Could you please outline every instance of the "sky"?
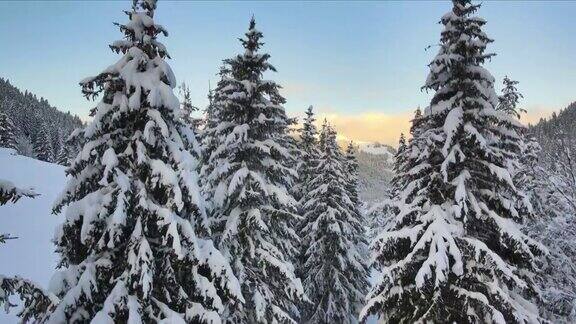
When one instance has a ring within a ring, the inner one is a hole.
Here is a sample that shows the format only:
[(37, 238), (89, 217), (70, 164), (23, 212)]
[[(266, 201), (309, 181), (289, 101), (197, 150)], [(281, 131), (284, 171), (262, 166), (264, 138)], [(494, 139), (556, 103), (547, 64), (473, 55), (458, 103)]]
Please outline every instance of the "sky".
[[(376, 141), (395, 145), (401, 132), (406, 132), (414, 109), (427, 106), (432, 94), (420, 91), (428, 72), (427, 65), (436, 54), (441, 28), (437, 21), (451, 6), (450, 1), (302, 1), (265, 1), (243, 2), (203, 1), (164, 1), (160, 0), (154, 20), (168, 29), (169, 37), (162, 39), (173, 59), (169, 61), (179, 82), (185, 81), (191, 88), (194, 104), (203, 108), (207, 103), (206, 96), (210, 82), (214, 86), (221, 61), (243, 51), (237, 39), (246, 32), (251, 15), (255, 16), (258, 29), (264, 33), (264, 51), (271, 55), (270, 61), (279, 72), (266, 74), (266, 78), (275, 80), (283, 87), (282, 94), (287, 98), (286, 109), (289, 115), (300, 117), (309, 105), (314, 105), (319, 120), (326, 118), (337, 128), (341, 138), (361, 142)], [(96, 74), (119, 59), (107, 46), (122, 36), (113, 22), (127, 22), (123, 11), (130, 8), (131, 1), (0, 1), (0, 77), (8, 78), (12, 84), (46, 98), (53, 105), (64, 111), (69, 111), (87, 119), (88, 110), (97, 104), (82, 97), (78, 83), (82, 79)], [(498, 81), (497, 90), (501, 88), (501, 79), (506, 75), (520, 81), (519, 89), (525, 95), (521, 105), (529, 112), (523, 117), (525, 122), (533, 122), (576, 101), (576, 43), (574, 33), (576, 29), (576, 1), (533, 1), (484, 1), (478, 15), (487, 20), (486, 33), (496, 41), (487, 49), (498, 54), (486, 66)]]

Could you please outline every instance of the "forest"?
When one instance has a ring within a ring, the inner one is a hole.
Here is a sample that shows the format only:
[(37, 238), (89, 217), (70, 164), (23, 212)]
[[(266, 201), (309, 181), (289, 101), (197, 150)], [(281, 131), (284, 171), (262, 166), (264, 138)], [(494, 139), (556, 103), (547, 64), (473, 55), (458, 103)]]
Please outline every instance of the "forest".
[[(8, 79), (0, 78), (0, 218), (16, 216), (12, 223), (24, 223), (22, 212), (52, 214), (58, 223), (51, 240), (42, 251), (56, 251), (57, 265), (37, 270), (52, 275), (48, 287), (20, 274), (4, 273), (3, 266), (14, 260), (0, 258), (0, 306), (23, 323), (550, 323), (575, 323), (576, 315), (576, 102), (529, 126), (520, 121), (525, 112), (522, 82), (509, 76), (497, 81), (484, 65), (495, 58), (479, 4), (470, 0), (446, 0), (446, 14), (439, 18), (442, 28), (435, 51), (421, 90), (431, 93), (431, 100), (413, 112), (408, 133), (398, 135), (398, 147), (339, 140), (337, 127), (317, 117), (314, 106), (303, 109), (304, 119), (287, 114), (281, 85), (267, 77), (276, 72), (255, 17), (247, 17), (247, 28), (236, 45), (238, 53), (223, 60), (206, 107), (197, 107), (191, 98), (189, 85), (177, 82), (166, 40), (171, 21), (155, 22), (155, 12), (162, 10), (162, 1), (134, 0), (109, 47), (118, 60), (78, 83), (83, 97), (94, 104), (87, 121), (50, 105), (46, 99), (12, 85)], [(26, 207), (44, 198), (48, 192), (15, 182), (13, 175), (29, 168), (58, 173), (58, 180), (38, 181), (37, 188), (50, 187), (55, 199), (42, 205), (43, 211)], [(29, 239), (0, 229), (0, 250), (10, 250), (15, 242)]]

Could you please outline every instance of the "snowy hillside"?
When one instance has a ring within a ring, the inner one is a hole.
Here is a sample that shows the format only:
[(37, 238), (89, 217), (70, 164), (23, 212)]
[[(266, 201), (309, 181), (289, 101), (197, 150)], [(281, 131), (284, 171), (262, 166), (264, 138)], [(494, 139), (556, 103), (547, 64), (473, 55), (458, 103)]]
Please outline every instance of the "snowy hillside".
[[(23, 198), (14, 204), (9, 203), (0, 207), (0, 233), (9, 233), (19, 239), (8, 241), (0, 246), (0, 273), (6, 275), (17, 275), (33, 280), (46, 288), (53, 272), (45, 269), (55, 269), (57, 259), (51, 239), (55, 227), (60, 221), (60, 217), (50, 214), (52, 204), (63, 187), (65, 179), (64, 167), (57, 165), (14, 154), (12, 150), (0, 148), (0, 161), (1, 179), (9, 180), (21, 188), (33, 187), (41, 195), (33, 199)], [(17, 323), (16, 311), (12, 310), (11, 314), (0, 313), (0, 323)]]
[(375, 155), (382, 155), (388, 162), (392, 163), (396, 150), (392, 147), (388, 145), (375, 142), (373, 143), (362, 143), (358, 145), (359, 151)]
[(359, 190), (361, 199), (368, 202), (381, 201), (384, 197), (384, 192), (387, 188), (390, 181), (393, 175), (392, 168), (394, 159), (395, 149), (387, 145), (376, 143), (363, 143), (358, 146), (357, 156), (359, 168)]

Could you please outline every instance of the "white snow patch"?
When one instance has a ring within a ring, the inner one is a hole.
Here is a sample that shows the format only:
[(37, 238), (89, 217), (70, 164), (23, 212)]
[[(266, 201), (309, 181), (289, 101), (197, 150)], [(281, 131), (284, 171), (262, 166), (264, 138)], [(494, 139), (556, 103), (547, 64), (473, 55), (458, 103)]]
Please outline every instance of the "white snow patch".
[[(8, 233), (19, 238), (0, 245), (0, 254), (1, 274), (10, 276), (17, 275), (38, 283), (43, 287), (47, 287), (57, 264), (57, 256), (54, 252), (54, 246), (51, 241), (53, 236), (54, 229), (63, 221), (63, 217), (53, 216), (51, 212), (53, 203), (65, 184), (65, 168), (59, 165), (40, 161), (27, 157), (11, 154), (12, 150), (0, 148), (0, 178), (13, 182), (17, 187), (24, 188), (33, 187), (40, 196), (31, 199), (24, 197), (14, 204), (9, 203), (0, 207), (0, 232)], [(20, 320), (16, 317), (17, 310), (13, 309), (9, 314), (0, 311), (0, 323), (16, 323)]]

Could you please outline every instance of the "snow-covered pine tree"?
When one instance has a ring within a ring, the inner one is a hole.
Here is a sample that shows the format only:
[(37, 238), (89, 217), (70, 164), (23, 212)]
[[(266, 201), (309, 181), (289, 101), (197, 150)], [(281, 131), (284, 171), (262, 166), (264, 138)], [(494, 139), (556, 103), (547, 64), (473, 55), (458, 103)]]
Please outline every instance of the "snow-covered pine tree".
[(510, 115), (514, 116), (519, 119), (522, 112), (526, 112), (526, 110), (518, 107), (519, 99), (524, 97), (518, 90), (517, 87), (518, 81), (512, 80), (506, 75), (503, 80), (504, 87), (502, 90), (502, 94), (499, 98), (498, 109), (503, 111)]
[[(344, 157), (343, 166), (345, 171), (346, 183), (345, 189), (348, 197), (352, 203), (352, 208), (349, 213), (354, 216), (362, 226), (362, 231), (354, 234), (355, 236), (353, 242), (362, 256), (362, 260), (365, 260), (369, 253), (368, 241), (366, 239), (366, 229), (364, 225), (365, 218), (361, 211), (362, 203), (359, 197), (359, 167), (357, 157), (357, 149), (352, 141), (350, 141), (346, 149)], [(363, 263), (367, 266), (367, 263)], [(363, 292), (366, 292), (364, 288)]]
[(19, 188), (15, 186), (12, 182), (8, 181), (9, 180), (0, 179), (0, 206), (10, 202), (14, 203), (23, 197), (28, 197), (32, 198), (38, 195), (34, 191), (32, 188), (26, 189)]
[(510, 116), (511, 122), (502, 123), (504, 127), (512, 130), (503, 137), (502, 143), (509, 153), (509, 157), (508, 168), (512, 177), (513, 182), (521, 195), (522, 199), (515, 199), (516, 206), (522, 217), (529, 217), (533, 215), (533, 209), (532, 202), (534, 197), (533, 193), (528, 192), (533, 185), (531, 182), (535, 181), (533, 169), (537, 160), (536, 151), (539, 145), (533, 141), (529, 143), (527, 128), (520, 123), (520, 115), (527, 110), (518, 107), (519, 101), (524, 96), (517, 89), (518, 81), (511, 80), (507, 75), (503, 80), (504, 87), (501, 96), (499, 96), (497, 110), (501, 111)]
[(423, 123), (425, 120), (420, 107), (419, 105), (415, 111), (413, 119), (412, 118), (410, 132), (411, 133), (413, 138), (420, 135), (419, 128)]
[(412, 180), (411, 168), (420, 163), (422, 158), (428, 154), (427, 141), (426, 137), (421, 136), (427, 121), (427, 117), (422, 114), (422, 110), (418, 107), (411, 122), (410, 132), (411, 136), (402, 155), (396, 160), (399, 162), (397, 170), (395, 173), (395, 180), (392, 181), (395, 185), (394, 197), (400, 194), (400, 190), (404, 188), (406, 184)]
[(54, 162), (55, 162), (60, 165), (64, 166), (68, 166), (69, 164), (69, 154), (70, 156), (69, 150), (67, 146), (63, 141), (61, 145), (60, 144), (60, 149), (56, 157)]
[(396, 153), (394, 157), (393, 171), (395, 176), (392, 179), (390, 184), (391, 186), (390, 191), (393, 198), (402, 186), (401, 180), (405, 179), (404, 176), (405, 168), (407, 160), (408, 147), (404, 133), (401, 133), (399, 140), (398, 147)]
[[(405, 185), (411, 178), (408, 171), (414, 164), (419, 155), (421, 140), (417, 138), (419, 127), (423, 120), (420, 108), (418, 107), (415, 113), (410, 130), (412, 136), (407, 142), (405, 136), (402, 132), (399, 139), (398, 148), (394, 157), (393, 172), (394, 174), (390, 182), (389, 188), (387, 188), (385, 197), (378, 203), (369, 208), (365, 214), (369, 222), (369, 231), (368, 235), (370, 239), (374, 239), (378, 233), (385, 231), (393, 216), (398, 213), (399, 200), (397, 199)], [(379, 266), (375, 263), (374, 266)]]
[(183, 82), (179, 87), (179, 93), (181, 97), (181, 104), (182, 118), (185, 124), (189, 126), (196, 133), (200, 124), (200, 119), (193, 117), (194, 112), (198, 111), (200, 109), (193, 105), (192, 102), (191, 93), (190, 89), (187, 84)]
[(347, 193), (349, 198), (351, 199), (356, 210), (359, 214), (360, 202), (358, 191), (358, 186), (359, 182), (358, 175), (358, 162), (355, 154), (356, 150), (352, 141), (350, 141), (346, 149), (345, 156), (345, 175), (347, 176), (346, 187)]
[(6, 277), (0, 273), (0, 306), (4, 306), (5, 311), (9, 312), (10, 308), (17, 306), (17, 304), (13, 304), (9, 298), (13, 295), (17, 295), (24, 305), (17, 315), (22, 319), (22, 323), (37, 323), (36, 319), (40, 319), (48, 311), (53, 310), (54, 307), (60, 300), (53, 294), (31, 281), (18, 276), (12, 277)]
[(367, 270), (362, 253), (358, 250), (359, 242), (363, 241), (364, 230), (358, 211), (358, 207), (350, 196), (347, 189), (349, 179), (346, 165), (336, 141), (336, 133), (329, 125), (322, 129), (325, 141), (320, 150), (320, 154), (314, 166), (314, 172), (304, 196), (304, 225), (302, 229), (303, 247), (301, 271), (306, 292), (313, 304), (306, 312), (305, 323), (356, 323), (358, 311), (367, 286)]
[[(3, 306), (7, 313), (11, 307), (17, 306), (10, 301), (10, 296), (17, 294), (27, 307), (25, 307), (19, 312), (18, 316), (22, 318), (23, 322), (27, 322), (39, 315), (40, 311), (44, 311), (57, 300), (56, 296), (45, 291), (32, 282), (17, 276), (13, 277), (6, 277), (0, 273), (0, 306)], [(0, 206), (10, 202), (14, 203), (23, 197), (28, 197), (33, 198), (39, 195), (31, 188), (27, 189), (23, 189), (16, 186), (11, 182), (0, 178)], [(16, 238), (7, 233), (0, 233), (0, 244), (4, 244), (7, 240), (16, 239)]]
[(70, 158), (69, 160), (70, 155), (69, 148), (66, 142), (67, 137), (64, 133), (60, 132), (59, 132), (57, 140), (58, 144), (54, 146), (55, 153), (54, 158), (54, 162), (60, 165), (64, 166), (68, 166)]
[(308, 152), (317, 151), (317, 129), (315, 125), (316, 120), (312, 105), (311, 104), (305, 112), (306, 116), (304, 119), (302, 127), (300, 131), (300, 135), (301, 145), (304, 150)]
[[(208, 92), (207, 96), (208, 102), (208, 106), (206, 107), (210, 107), (212, 105), (214, 96), (214, 92), (211, 86), (210, 81), (208, 84)], [(208, 111), (208, 108), (207, 109)]]
[[(198, 138), (199, 131), (201, 127), (202, 120), (193, 116), (194, 113), (200, 109), (192, 105), (191, 94), (190, 88), (184, 82), (178, 87), (180, 96), (182, 97), (181, 103), (180, 120), (185, 126), (181, 128), (182, 134), (185, 139), (184, 143), (185, 145), (185, 149), (188, 150), (197, 161), (201, 161), (201, 147)], [(195, 171), (200, 172), (200, 163), (197, 163)], [(206, 209), (208, 204), (207, 203), (205, 207)]]
[(302, 201), (300, 201), (307, 189), (307, 185), (311, 179), (314, 165), (313, 164), (316, 160), (318, 156), (317, 138), (317, 130), (315, 124), (316, 119), (314, 118), (313, 106), (309, 106), (306, 112), (306, 116), (303, 121), (302, 128), (299, 130), (300, 134), (299, 146), (300, 150), (300, 155), (298, 159), (297, 169), (298, 175), (298, 181), (294, 188), (294, 197), (299, 200), (301, 205)]
[(523, 168), (522, 172), (516, 175), (514, 181), (531, 199), (532, 205), (541, 203), (535, 199), (537, 188), (541, 185), (537, 183), (542, 181), (538, 164), (541, 147), (534, 135), (528, 133), (523, 137), (524, 145), (521, 152), (520, 162)]
[[(366, 216), (369, 223), (369, 228), (368, 237), (372, 240), (380, 233), (387, 230), (387, 226), (390, 225), (392, 219), (399, 211), (399, 206), (402, 202), (398, 198), (408, 182), (410, 182), (412, 178), (409, 171), (416, 165), (421, 151), (426, 151), (421, 148), (425, 146), (425, 140), (419, 137), (421, 127), (425, 120), (422, 115), (420, 107), (418, 107), (411, 122), (410, 132), (411, 136), (407, 143), (405, 137), (402, 133), (399, 142), (398, 149), (394, 158), (394, 163), (393, 167), (394, 175), (390, 183), (390, 187), (386, 190), (386, 194), (383, 200), (369, 208), (366, 212)], [(373, 266), (379, 268), (380, 264), (374, 263)]]
[(328, 133), (328, 129), (330, 126), (326, 118), (325, 118), (321, 126), (321, 130), (319, 133), (317, 146), (320, 148), (324, 147), (326, 144), (326, 136)]
[[(200, 162), (199, 167), (201, 190), (204, 196), (210, 199), (206, 199), (208, 213), (210, 214), (213, 208), (213, 198), (215, 189), (212, 185), (215, 183), (208, 178), (216, 165), (212, 165), (210, 162), (212, 154), (221, 144), (224, 139), (219, 137), (219, 131), (218, 126), (221, 121), (219, 110), (220, 105), (216, 104), (216, 93), (225, 86), (223, 79), (230, 73), (226, 65), (222, 65), (218, 74), (220, 77), (216, 90), (209, 90), (208, 95), (209, 103), (204, 112), (204, 127), (198, 130), (200, 142)], [(208, 219), (212, 222), (212, 217)]]
[(18, 154), (24, 156), (35, 158), (34, 150), (32, 141), (30, 137), (26, 135), (18, 135), (16, 138), (16, 143)]
[(380, 201), (366, 210), (366, 218), (369, 224), (368, 237), (371, 240), (375, 238), (380, 232), (384, 231), (391, 218), (398, 212), (396, 197), (403, 186), (403, 182), (407, 179), (404, 173), (408, 157), (409, 149), (404, 133), (401, 133), (399, 140), (398, 147), (394, 156), (393, 171), (394, 175), (391, 180), (389, 188), (385, 189), (385, 194)]
[(71, 163), (79, 154), (83, 147), (85, 143), (84, 130), (83, 128), (76, 128), (67, 137), (64, 142), (65, 149), (67, 150), (68, 156), (68, 161), (67, 166), (71, 164)]
[(280, 86), (273, 81), (263, 79), (263, 72), (276, 70), (268, 61), (271, 55), (257, 53), (262, 44), (262, 33), (256, 29), (254, 19), (252, 19), (246, 37), (240, 40), (245, 50), (242, 54), (224, 61), (226, 66), (214, 94), (213, 102), (203, 135), (203, 143), (210, 141), (203, 149), (211, 151), (203, 168), (210, 182), (205, 186), (213, 198), (212, 220), (219, 239), (219, 246), (230, 260), (239, 279), (246, 302), (242, 307), (230, 307), (226, 320), (231, 323), (257, 323), (294, 322), (298, 316), (296, 307), (304, 298), (301, 282), (295, 275), (291, 259), (297, 252), (298, 237), (292, 226), (298, 220), (297, 203), (289, 192), (297, 173), (289, 167), (292, 163), (289, 147), (288, 126), (291, 121), (286, 115), (283, 106), (285, 100), (279, 93)]
[(415, 110), (413, 119), (411, 121), (410, 133), (411, 137), (408, 141), (405, 153), (405, 163), (412, 163), (408, 160), (418, 158), (426, 146), (426, 142), (420, 136), (426, 123), (427, 118), (423, 115), (420, 106)]
[(502, 143), (503, 147), (507, 149), (509, 156), (510, 154), (509, 160), (511, 172), (513, 177), (522, 169), (520, 160), (524, 149), (524, 136), (526, 133), (526, 128), (519, 122), (520, 114), (526, 111), (518, 106), (519, 102), (519, 99), (523, 97), (516, 87), (519, 82), (510, 79), (506, 76), (503, 81), (504, 87), (502, 90), (502, 95), (498, 97), (498, 104), (496, 109), (507, 114), (510, 118), (503, 123), (504, 128), (510, 128), (512, 132), (503, 137)]
[(396, 157), (402, 156), (402, 152), (403, 154), (407, 148), (407, 144), (406, 139), (404, 133), (401, 133), (400, 136), (397, 150), (394, 163), (394, 168), (395, 170), (400, 169), (400, 167), (402, 160), (400, 160)]
[(543, 249), (539, 244), (520, 232), (515, 220), (519, 218), (513, 202), (506, 197), (519, 196), (506, 167), (508, 154), (502, 146), (503, 133), (508, 134), (510, 129), (504, 125), (512, 122), (509, 116), (496, 110), (498, 98), (494, 90), (494, 79), (482, 64), (494, 55), (484, 52), (491, 41), (482, 30), (485, 21), (473, 15), (480, 8), (469, 0), (453, 0), (453, 9), (441, 18), (443, 26), (439, 52), (430, 65), (430, 73), (423, 88), (435, 91), (418, 137), (425, 140), (426, 145), (409, 167), (410, 181), (404, 186), (400, 198), (403, 203), (389, 231), (381, 233), (373, 243), (374, 258), (383, 265), (383, 276), (370, 292), (360, 318), (365, 321), (370, 314), (378, 314), (386, 321), (400, 323), (427, 322), (454, 322), (531, 323), (539, 321), (538, 310), (530, 300), (536, 293), (531, 272), (535, 254)]
[[(294, 171), (294, 176), (291, 182), (286, 185), (289, 193), (297, 203), (297, 214), (302, 215), (303, 214), (301, 209), (300, 200), (298, 193), (300, 182), (298, 170), (300, 162), (302, 158), (302, 153), (298, 137), (299, 130), (297, 127), (298, 119), (294, 117), (287, 119), (287, 131), (282, 144), (286, 149), (291, 158), (286, 160), (284, 166), (289, 169)], [(299, 254), (300, 248), (296, 242), (292, 255), (291, 253), (289, 258), (296, 262)], [(297, 217), (290, 220), (290, 227), (295, 230), (300, 224), (301, 218)], [(296, 277), (300, 277), (297, 272), (296, 273)]]
[(195, 159), (186, 149), (185, 125), (180, 122), (180, 104), (174, 93), (176, 82), (173, 72), (165, 60), (169, 56), (165, 46), (156, 38), (160, 34), (168, 35), (166, 30), (153, 21), (156, 4), (155, 0), (135, 0), (131, 10), (126, 12), (130, 22), (117, 25), (126, 38), (115, 42), (110, 46), (113, 51), (122, 55), (118, 61), (96, 76), (81, 80), (83, 94), (88, 98), (95, 98), (101, 94), (101, 100), (93, 111), (93, 119), (82, 132), (85, 142), (81, 151), (67, 171), (70, 179), (53, 207), (56, 214), (66, 207), (66, 219), (56, 232), (55, 242), (60, 258), (59, 266), (62, 270), (54, 275), (50, 289), (60, 299), (59, 303), (40, 318), (40, 322), (148, 323), (152, 322), (189, 323), (218, 323), (225, 303), (241, 301), (240, 287), (228, 263), (210, 240), (203, 203), (199, 193)]
[(16, 142), (16, 138), (14, 126), (12, 122), (8, 116), (0, 109), (0, 147), (8, 148), (16, 150), (17, 149)]
[(54, 158), (53, 149), (52, 143), (48, 128), (46, 124), (41, 124), (40, 129), (36, 135), (33, 142), (34, 148), (34, 153), (37, 159), (43, 161), (49, 162), (53, 162)]

